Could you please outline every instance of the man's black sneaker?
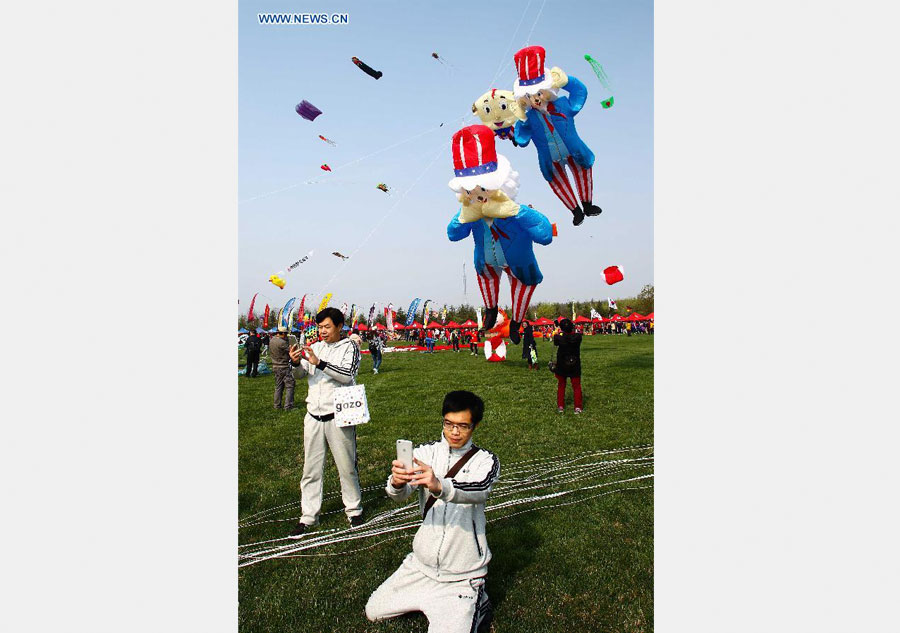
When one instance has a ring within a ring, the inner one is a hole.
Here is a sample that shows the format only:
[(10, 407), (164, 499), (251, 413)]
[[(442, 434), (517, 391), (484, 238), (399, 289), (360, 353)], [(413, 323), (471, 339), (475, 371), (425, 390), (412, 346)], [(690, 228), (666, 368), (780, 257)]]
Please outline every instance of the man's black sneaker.
[(596, 216), (602, 214), (602, 209), (599, 207), (591, 203), (584, 203), (584, 214), (587, 216)]
[(580, 208), (581, 207), (577, 207), (572, 210), (573, 216), (573, 225), (578, 226), (582, 224), (585, 218), (585, 215)]
[(289, 535), (293, 537), (300, 536), (307, 532), (310, 526), (302, 522), (298, 522), (296, 526), (292, 530)]
[(351, 527), (358, 527), (364, 524), (365, 522), (363, 515), (357, 515), (349, 519)]

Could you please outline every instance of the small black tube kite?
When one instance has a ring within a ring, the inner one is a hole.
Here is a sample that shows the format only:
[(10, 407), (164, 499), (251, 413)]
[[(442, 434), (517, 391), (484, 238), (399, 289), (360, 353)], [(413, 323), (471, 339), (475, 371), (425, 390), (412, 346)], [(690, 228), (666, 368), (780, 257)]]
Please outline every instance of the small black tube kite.
[(364, 72), (378, 81), (383, 75), (382, 71), (377, 71), (372, 68), (363, 62), (355, 56), (351, 58), (352, 62), (360, 68)]

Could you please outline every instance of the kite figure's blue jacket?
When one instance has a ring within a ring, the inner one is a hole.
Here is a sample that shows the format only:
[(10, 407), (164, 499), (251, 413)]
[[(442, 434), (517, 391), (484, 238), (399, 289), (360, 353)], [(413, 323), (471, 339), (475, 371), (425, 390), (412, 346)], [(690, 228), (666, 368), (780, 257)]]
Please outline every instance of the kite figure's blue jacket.
[(509, 218), (496, 218), (490, 227), (484, 219), (469, 223), (459, 223), (459, 211), (448, 225), (447, 232), (450, 241), (459, 241), (471, 234), (475, 244), (474, 260), (476, 272), (480, 275), (484, 275), (486, 271), (485, 243), (491, 244), (500, 248), (512, 274), (520, 281), (529, 286), (538, 284), (544, 279), (533, 252), (533, 242), (547, 246), (552, 240), (552, 224), (542, 213), (521, 204), (517, 215)]
[(554, 174), (548, 136), (548, 122), (562, 139), (569, 154), (573, 157), (576, 164), (584, 168), (592, 167), (595, 156), (578, 135), (575, 126), (574, 117), (582, 109), (587, 97), (587, 90), (583, 83), (575, 77), (569, 75), (567, 84), (563, 89), (569, 93), (568, 97), (560, 97), (548, 104), (548, 112), (544, 114), (530, 107), (526, 114), (526, 121), (517, 122), (515, 128), (515, 143), (520, 146), (525, 146), (533, 140), (538, 154), (541, 173), (547, 181), (553, 180)]

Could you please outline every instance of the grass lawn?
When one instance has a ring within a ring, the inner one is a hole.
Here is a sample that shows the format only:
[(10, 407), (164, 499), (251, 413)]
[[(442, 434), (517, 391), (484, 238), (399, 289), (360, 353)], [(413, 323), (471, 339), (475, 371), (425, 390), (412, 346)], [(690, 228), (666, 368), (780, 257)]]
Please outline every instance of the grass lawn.
[[(570, 629), (620, 633), (653, 630), (653, 500), (652, 477), (631, 488), (624, 484), (584, 492), (584, 487), (652, 472), (653, 416), (653, 336), (586, 336), (582, 348), (584, 415), (573, 415), (571, 386), (567, 392), (567, 412), (556, 413), (556, 380), (546, 367), (553, 345), (538, 339), (540, 370), (529, 373), (519, 346), (510, 346), (506, 363), (490, 363), (467, 352), (385, 353), (380, 375), (372, 375), (372, 359), (364, 354), (357, 381), (366, 385), (372, 421), (358, 427), (359, 472), (366, 517), (397, 507), (382, 491), (399, 437), (419, 443), (440, 438), (440, 406), (447, 390), (470, 389), (486, 400), (485, 419), (474, 434), (475, 443), (494, 452), (501, 462), (501, 478), (494, 490), (499, 498), (505, 472), (515, 481), (526, 470), (561, 463), (566, 455), (647, 445), (643, 452), (650, 464), (612, 476), (588, 467), (575, 483), (551, 483), (537, 493), (576, 489), (565, 497), (492, 511), (489, 498), (487, 536), (492, 555), (486, 589), (495, 609), (492, 632), (544, 632)], [(240, 625), (241, 633), (311, 632), (426, 632), (427, 620), (420, 614), (373, 624), (365, 618), (364, 607), (371, 592), (397, 568), (411, 548), (414, 529), (304, 551), (305, 556), (268, 559), (239, 569)], [(299, 502), (303, 455), (302, 434), (306, 380), (297, 381), (294, 412), (272, 410), (273, 375), (250, 379), (239, 376), (239, 521), (239, 543), (244, 545), (284, 537), (299, 517)], [(326, 460), (324, 513), (316, 531), (348, 528), (340, 500), (337, 473), (330, 455)], [(558, 457), (527, 465), (522, 461)]]

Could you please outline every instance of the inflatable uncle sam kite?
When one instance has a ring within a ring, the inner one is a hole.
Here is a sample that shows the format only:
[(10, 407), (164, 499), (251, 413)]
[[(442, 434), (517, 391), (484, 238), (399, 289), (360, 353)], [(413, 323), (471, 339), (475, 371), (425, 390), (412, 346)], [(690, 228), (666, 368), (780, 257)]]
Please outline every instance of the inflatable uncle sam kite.
[(501, 274), (505, 271), (510, 281), (512, 300), (512, 315), (510, 325), (510, 338), (515, 345), (520, 341), (519, 326), (525, 318), (533, 292), (543, 278), (533, 252), (533, 243), (547, 245), (551, 243), (553, 231), (550, 221), (540, 212), (514, 201), (518, 188), (518, 173), (513, 170), (507, 158), (496, 153), (494, 132), (485, 125), (474, 125), (459, 130), (452, 139), (452, 153), (455, 176), (448, 184), (457, 194), (462, 206), (447, 228), (450, 241), (459, 241), (471, 235), (474, 242), (474, 263), (486, 312), (484, 328), (489, 330), (495, 325), (498, 312), (498, 296)]
[[(581, 110), (587, 98), (587, 88), (577, 78), (566, 75), (560, 68), (554, 67), (548, 71), (545, 67), (545, 49), (539, 46), (529, 46), (515, 53), (514, 59), (518, 76), (513, 91), (526, 120), (515, 123), (515, 144), (525, 147), (533, 140), (538, 156), (541, 173), (555, 194), (573, 214), (573, 224), (579, 226), (586, 216), (598, 215), (603, 211), (592, 203), (592, 167), (594, 163), (594, 154), (580, 138), (575, 128), (575, 117)], [(574, 178), (578, 194), (577, 199), (565, 171), (567, 165)], [(565, 89), (569, 96), (560, 98), (559, 89)]]

